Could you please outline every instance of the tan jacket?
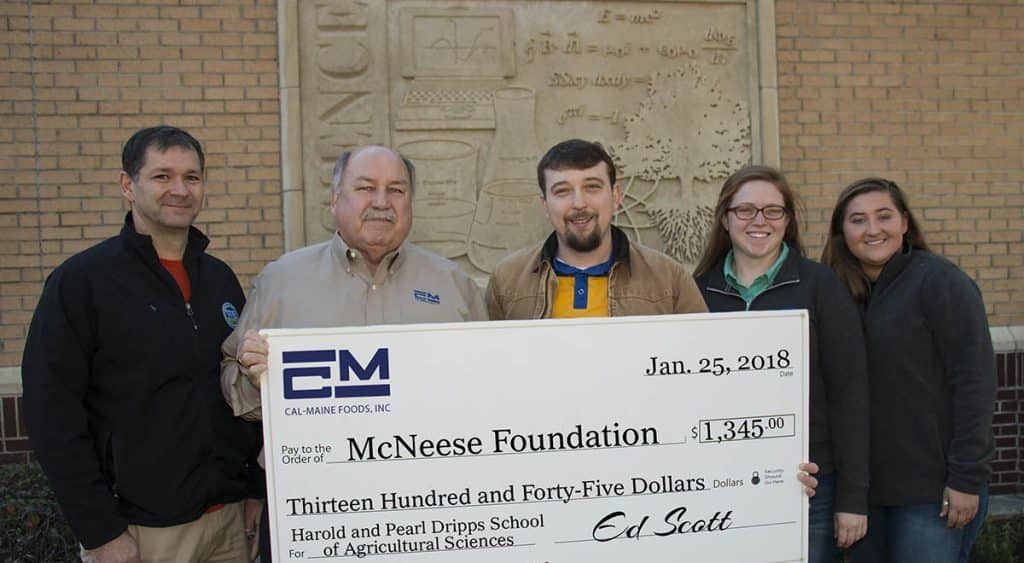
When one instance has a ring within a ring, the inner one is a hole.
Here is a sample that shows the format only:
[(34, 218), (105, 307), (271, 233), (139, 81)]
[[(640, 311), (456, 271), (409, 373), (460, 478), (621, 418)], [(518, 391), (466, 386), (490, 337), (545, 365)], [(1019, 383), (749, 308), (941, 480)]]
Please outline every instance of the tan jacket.
[(235, 356), (239, 344), (248, 329), (281, 328), (310, 328), (487, 320), (482, 298), (476, 284), (451, 261), (411, 244), (404, 244), (384, 258), (373, 276), (359, 253), (349, 249), (340, 236), (336, 235), (327, 241), (290, 252), (268, 265), (254, 280), (238, 324), (222, 346), (221, 389), (234, 414), (249, 420), (260, 420), (260, 393), (240, 371)]
[[(695, 282), (679, 263), (666, 255), (636, 243), (631, 243), (623, 231), (613, 226), (613, 262), (608, 281), (609, 316), (623, 316), (707, 312), (707, 307)], [(486, 294), (486, 301), (489, 315), (492, 320), (528, 319), (549, 318), (557, 281), (551, 262), (557, 251), (557, 238), (553, 233), (544, 243), (516, 251), (499, 263), (490, 279)]]

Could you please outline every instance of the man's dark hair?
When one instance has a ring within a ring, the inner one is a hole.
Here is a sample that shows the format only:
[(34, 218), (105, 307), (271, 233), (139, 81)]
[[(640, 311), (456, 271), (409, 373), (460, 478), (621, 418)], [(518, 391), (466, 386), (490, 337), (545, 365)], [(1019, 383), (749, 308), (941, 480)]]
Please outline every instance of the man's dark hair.
[(205, 158), (200, 143), (190, 134), (184, 130), (171, 126), (161, 125), (156, 127), (146, 128), (138, 131), (130, 137), (123, 147), (122, 156), (122, 170), (126, 172), (133, 181), (137, 181), (139, 172), (145, 163), (146, 152), (151, 146), (162, 152), (172, 147), (178, 147), (195, 152), (199, 159), (200, 173), (205, 174)]
[(545, 170), (584, 170), (595, 166), (602, 161), (607, 167), (610, 184), (614, 186), (616, 179), (616, 172), (613, 160), (600, 143), (587, 141), (579, 139), (571, 139), (557, 144), (549, 149), (539, 162), (537, 168), (538, 183), (542, 196), (546, 195), (545, 184)]

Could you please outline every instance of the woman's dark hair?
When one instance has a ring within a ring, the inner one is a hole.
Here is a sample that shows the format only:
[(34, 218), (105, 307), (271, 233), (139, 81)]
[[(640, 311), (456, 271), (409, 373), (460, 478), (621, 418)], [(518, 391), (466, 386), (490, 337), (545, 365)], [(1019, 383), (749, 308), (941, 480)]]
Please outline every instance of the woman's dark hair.
[(694, 270), (694, 276), (699, 276), (709, 271), (727, 255), (732, 246), (731, 238), (722, 223), (735, 195), (746, 183), (759, 180), (770, 183), (776, 187), (782, 196), (789, 221), (786, 228), (783, 239), (790, 248), (803, 256), (805, 252), (800, 237), (797, 211), (798, 199), (784, 175), (778, 170), (772, 167), (763, 165), (749, 165), (735, 172), (726, 179), (721, 189), (713, 214), (710, 235), (703, 254)]
[(903, 239), (903, 244), (922, 250), (929, 250), (922, 231), (909, 207), (905, 193), (896, 183), (882, 178), (870, 177), (853, 182), (840, 192), (831, 217), (829, 232), (821, 258), (821, 262), (835, 271), (858, 303), (865, 303), (869, 292), (870, 280), (864, 272), (859, 260), (853, 255), (846, 243), (843, 231), (843, 226), (849, 204), (855, 197), (872, 192), (887, 192), (898, 211), (907, 221), (908, 229)]

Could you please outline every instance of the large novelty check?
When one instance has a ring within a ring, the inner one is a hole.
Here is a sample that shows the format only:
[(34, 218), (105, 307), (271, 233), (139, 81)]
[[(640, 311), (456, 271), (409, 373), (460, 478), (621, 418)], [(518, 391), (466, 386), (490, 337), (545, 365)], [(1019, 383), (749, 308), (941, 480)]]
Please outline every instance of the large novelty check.
[(269, 374), (263, 387), (263, 409), (274, 561), (357, 558), (406, 562), (586, 562), (661, 561), (770, 562), (801, 561), (806, 555), (806, 500), (796, 476), (799, 462), (807, 457), (808, 323), (805, 311), (550, 321), (529, 321), (264, 331), (270, 342)]

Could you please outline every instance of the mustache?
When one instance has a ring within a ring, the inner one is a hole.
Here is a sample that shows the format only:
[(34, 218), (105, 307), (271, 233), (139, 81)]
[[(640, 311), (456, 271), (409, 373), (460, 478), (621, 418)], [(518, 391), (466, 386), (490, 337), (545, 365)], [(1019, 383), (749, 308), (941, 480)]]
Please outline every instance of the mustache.
[(366, 221), (375, 220), (383, 220), (391, 223), (395, 223), (397, 218), (393, 210), (378, 210), (370, 209), (362, 214), (362, 220)]
[(588, 220), (596, 217), (596, 214), (591, 212), (581, 211), (583, 212), (578, 212), (572, 213), (566, 216), (566, 221), (574, 221), (578, 219), (583, 219)]
[(177, 195), (173, 195), (167, 194), (160, 198), (160, 203), (165, 204), (179, 205), (186, 204), (192, 204), (195, 200), (190, 194), (182, 196)]

